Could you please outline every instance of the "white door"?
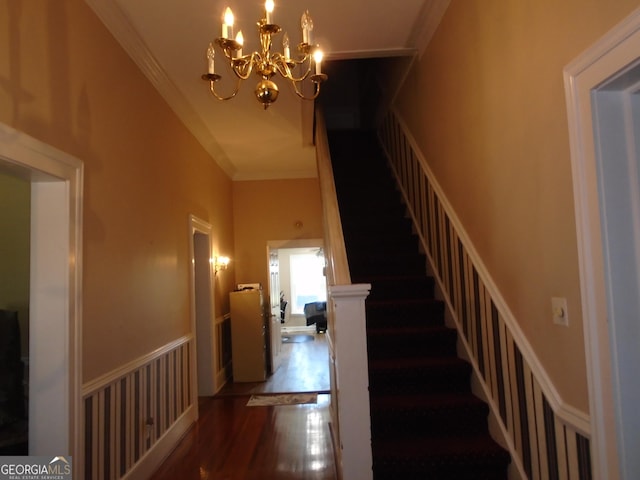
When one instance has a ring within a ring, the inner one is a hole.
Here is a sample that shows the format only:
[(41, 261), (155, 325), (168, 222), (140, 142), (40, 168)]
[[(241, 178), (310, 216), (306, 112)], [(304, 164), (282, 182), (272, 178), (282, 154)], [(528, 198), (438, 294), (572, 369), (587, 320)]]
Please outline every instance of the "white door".
[(640, 159), (640, 70), (640, 65), (629, 71), (624, 81), (612, 80), (593, 92), (594, 130), (596, 141), (596, 160), (600, 190), (599, 197), (603, 246), (604, 280), (607, 291), (607, 314), (616, 419), (622, 477), (627, 479), (640, 478), (640, 415), (637, 410), (640, 399), (640, 377), (637, 370), (640, 363), (640, 183), (639, 173)]

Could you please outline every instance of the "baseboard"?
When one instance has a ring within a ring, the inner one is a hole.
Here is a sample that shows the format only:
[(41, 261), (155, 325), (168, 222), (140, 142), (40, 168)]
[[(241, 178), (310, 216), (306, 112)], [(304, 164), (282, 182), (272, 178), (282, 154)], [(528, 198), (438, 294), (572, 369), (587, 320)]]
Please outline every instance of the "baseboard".
[(157, 470), (172, 451), (191, 426), (197, 419), (197, 413), (195, 404), (192, 404), (176, 421), (143, 457), (121, 478), (124, 480), (134, 480), (148, 478)]
[(311, 333), (315, 332), (315, 325), (310, 325), (312, 326), (295, 326), (287, 327), (283, 326), (281, 330), (281, 331), (283, 335), (289, 333), (299, 333), (303, 332), (307, 333)]

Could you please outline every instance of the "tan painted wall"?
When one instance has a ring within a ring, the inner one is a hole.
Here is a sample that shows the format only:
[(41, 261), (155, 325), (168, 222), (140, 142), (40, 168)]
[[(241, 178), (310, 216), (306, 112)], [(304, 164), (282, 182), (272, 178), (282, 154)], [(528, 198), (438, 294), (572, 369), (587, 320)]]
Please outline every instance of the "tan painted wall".
[[(432, 169), (522, 329), (564, 400), (583, 411), (588, 411), (586, 368), (580, 301), (579, 278), (568, 131), (563, 84), (563, 68), (639, 5), (637, 0), (599, 0), (535, 1), (453, 0), (431, 44), (415, 67), (398, 100), (401, 115), (408, 123)], [(552, 296), (567, 297), (570, 323), (569, 329), (552, 324), (550, 302)]]
[[(233, 256), (232, 193), (231, 181), (194, 139), (85, 3), (80, 0), (31, 0), (27, 2), (3, 2), (0, 9), (0, 53), (0, 121), (79, 158), (85, 165), (83, 216), (83, 378), (88, 381), (189, 332), (189, 247), (188, 216), (193, 213), (214, 226), (214, 248)], [(217, 285), (216, 315), (220, 315), (228, 309), (226, 294), (233, 282), (223, 278)]]
[(21, 334), (21, 351), (23, 356), (28, 356), (28, 349), (30, 258), (30, 186), (28, 181), (11, 175), (0, 172), (0, 309), (17, 311)]
[(233, 182), (233, 212), (235, 239), (235, 276), (237, 283), (246, 283), (261, 282), (266, 292), (269, 284), (269, 277), (267, 251), (267, 241), (311, 239), (323, 238), (322, 215), (319, 184), (317, 179), (297, 179), (289, 180), (251, 181)]

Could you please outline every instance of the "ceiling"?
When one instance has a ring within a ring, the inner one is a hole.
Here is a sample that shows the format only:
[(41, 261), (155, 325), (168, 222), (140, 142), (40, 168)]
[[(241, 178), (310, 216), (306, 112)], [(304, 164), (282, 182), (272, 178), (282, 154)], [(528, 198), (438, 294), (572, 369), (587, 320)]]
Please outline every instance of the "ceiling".
[[(316, 175), (315, 152), (311, 144), (311, 132), (313, 103), (298, 98), (284, 79), (273, 77), (280, 90), (278, 100), (265, 111), (252, 93), (259, 78), (244, 81), (237, 96), (229, 101), (218, 101), (209, 92), (208, 83), (200, 79), (207, 67), (205, 54), (208, 44), (221, 34), (222, 11), (230, 5), (236, 17), (234, 31), (242, 29), (245, 41), (243, 49), (245, 53), (259, 49), (256, 22), (263, 17), (263, 1), (256, 0), (85, 0), (202, 145), (233, 180), (244, 180), (312, 177)], [(313, 39), (325, 51), (326, 70), (331, 71), (330, 64), (359, 59), (411, 56), (425, 47), (450, 0), (401, 0), (402, 7), (390, 7), (386, 0), (275, 0), (274, 21), (290, 36), (292, 48), (301, 40), (300, 18), (305, 9), (310, 12), (314, 22)], [(222, 94), (231, 94), (236, 83), (231, 72), (225, 72), (221, 52), (216, 51), (216, 72), (224, 76), (218, 84)], [(274, 40), (272, 50), (282, 50), (280, 33)], [(335, 83), (330, 90), (337, 91)]]

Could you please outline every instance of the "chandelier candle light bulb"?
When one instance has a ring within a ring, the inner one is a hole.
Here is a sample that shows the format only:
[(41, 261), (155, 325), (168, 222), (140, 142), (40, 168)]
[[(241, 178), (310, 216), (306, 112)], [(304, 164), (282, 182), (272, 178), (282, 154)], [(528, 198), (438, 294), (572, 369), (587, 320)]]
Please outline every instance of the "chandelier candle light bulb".
[(319, 49), (318, 49), (314, 52), (315, 70), (315, 74), (317, 75), (321, 75), (321, 64), (323, 57), (323, 52)]
[(233, 30), (234, 18), (231, 8), (227, 7), (224, 12), (223, 16), (222, 33), (222, 38), (227, 39), (233, 37)]
[(266, 0), (265, 3), (265, 8), (266, 16), (265, 20), (267, 25), (273, 24), (273, 18), (272, 14), (274, 9), (274, 0)]
[(236, 52), (236, 58), (238, 58), (242, 57), (242, 48), (244, 41), (243, 35), (241, 29), (236, 36), (236, 39), (235, 39), (239, 46), (239, 48)]
[(290, 43), (289, 38), (287, 33), (285, 31), (285, 33), (283, 37), (283, 50), (284, 56), (286, 60), (290, 59)]

